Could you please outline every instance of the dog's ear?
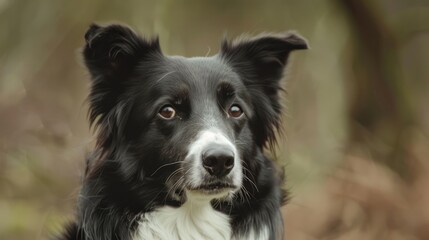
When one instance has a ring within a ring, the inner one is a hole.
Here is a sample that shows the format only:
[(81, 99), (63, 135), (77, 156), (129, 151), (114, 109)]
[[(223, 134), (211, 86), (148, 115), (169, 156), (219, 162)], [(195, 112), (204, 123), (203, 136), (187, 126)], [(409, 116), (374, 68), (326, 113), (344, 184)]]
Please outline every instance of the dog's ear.
[(282, 89), (279, 82), (282, 78), (283, 72), (290, 52), (294, 50), (307, 49), (308, 47), (306, 40), (297, 34), (289, 32), (283, 34), (271, 35), (267, 34), (258, 36), (253, 38), (241, 38), (236, 40), (231, 43), (223, 40), (220, 54), (221, 58), (227, 62), (242, 79), (252, 95), (252, 103), (255, 109), (255, 113), (250, 122), (252, 128), (255, 135), (255, 140), (260, 147), (265, 146), (267, 142), (271, 145), (275, 142), (275, 131), (280, 125), (280, 118), (281, 104), (279, 100), (278, 92)]
[(88, 98), (90, 104), (89, 117), (91, 124), (99, 125), (100, 129), (99, 134), (99, 141), (103, 142), (110, 141), (112, 129), (108, 129), (117, 124), (122, 123), (111, 123), (115, 119), (114, 115), (123, 114), (125, 110), (121, 105), (121, 97), (134, 71), (139, 64), (144, 64), (144, 61), (150, 61), (157, 54), (162, 55), (158, 39), (146, 40), (137, 35), (134, 31), (127, 27), (119, 25), (109, 25), (103, 27), (92, 23), (85, 35), (86, 44), (83, 50), (84, 61), (91, 75), (91, 91)]
[[(136, 63), (149, 54), (156, 52), (161, 53), (158, 39), (148, 40), (144, 39), (139, 36), (130, 28), (120, 25), (114, 24), (103, 27), (92, 23), (85, 35), (86, 44), (83, 53), (86, 65), (94, 78), (102, 76), (110, 78), (110, 77), (128, 75), (133, 69)], [(124, 79), (108, 79), (120, 81)]]

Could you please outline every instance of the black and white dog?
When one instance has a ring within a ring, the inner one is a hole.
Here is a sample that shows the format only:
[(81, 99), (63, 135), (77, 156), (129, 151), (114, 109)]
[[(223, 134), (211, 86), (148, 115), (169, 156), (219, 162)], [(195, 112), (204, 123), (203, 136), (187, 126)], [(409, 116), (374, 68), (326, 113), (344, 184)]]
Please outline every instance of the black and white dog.
[(280, 127), (281, 104), (279, 100), (280, 82), (290, 51), (307, 48), (306, 40), (293, 33), (287, 33), (275, 35), (266, 34), (251, 38), (242, 38), (232, 42), (224, 41), (218, 54), (210, 57), (199, 57), (189, 58), (163, 55), (157, 39), (144, 39), (127, 27), (119, 25), (100, 26), (92, 25), (85, 35), (86, 45), (83, 50), (84, 60), (92, 78), (89, 99), (90, 106), (89, 119), (97, 127), (97, 143), (95, 151), (88, 158), (87, 167), (78, 201), (77, 220), (69, 225), (60, 239), (71, 240), (142, 240), (161, 239), (165, 240), (240, 239), (283, 239), (283, 224), (280, 208), (284, 202), (286, 195), (282, 188), (282, 171), (278, 171), (274, 163), (263, 154), (263, 148), (275, 142), (276, 129)]

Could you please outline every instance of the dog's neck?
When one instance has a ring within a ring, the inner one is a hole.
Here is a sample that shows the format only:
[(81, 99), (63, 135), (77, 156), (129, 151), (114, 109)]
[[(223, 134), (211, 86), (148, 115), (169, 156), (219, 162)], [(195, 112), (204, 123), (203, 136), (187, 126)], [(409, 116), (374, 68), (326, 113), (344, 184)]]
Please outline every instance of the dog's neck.
[(215, 210), (211, 205), (210, 199), (188, 197), (187, 201), (182, 206), (178, 207), (165, 206), (148, 213), (144, 213), (141, 219), (135, 236), (132, 240), (155, 239), (231, 239), (231, 232), (230, 220), (227, 215)]
[(262, 227), (258, 234), (252, 226), (248, 225), (248, 232), (243, 236), (232, 236), (231, 220), (229, 216), (213, 208), (211, 202), (212, 198), (208, 198), (207, 196), (191, 194), (187, 193), (187, 200), (179, 207), (165, 206), (158, 208), (151, 212), (144, 213), (140, 219), (138, 228), (132, 240), (152, 239), (157, 240), (196, 239), (219, 240), (239, 240), (243, 239), (250, 240), (265, 240), (269, 238), (268, 227)]

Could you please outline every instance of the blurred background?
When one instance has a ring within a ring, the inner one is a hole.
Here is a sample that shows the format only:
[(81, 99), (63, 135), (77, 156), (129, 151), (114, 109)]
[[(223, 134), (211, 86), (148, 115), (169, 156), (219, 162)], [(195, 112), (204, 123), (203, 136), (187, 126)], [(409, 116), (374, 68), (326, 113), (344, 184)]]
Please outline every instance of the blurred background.
[(215, 54), (224, 35), (231, 38), (244, 33), (276, 32), (288, 30), (297, 30), (310, 41), (311, 50), (292, 53), (286, 74), (284, 102), (287, 107), (283, 119), (285, 134), (272, 154), (279, 163), (286, 166), (287, 186), (292, 194), (289, 204), (283, 209), (288, 239), (390, 239), (429, 239), (429, 86), (429, 1), (417, 0), (326, 0), (232, 1), (228, 0), (208, 1), (187, 0), (131, 1), (0, 0), (0, 239), (45, 239), (72, 218), (84, 165), (84, 156), (91, 148), (94, 142), (86, 117), (87, 107), (85, 100), (88, 90), (88, 75), (82, 63), (80, 53), (86, 28), (92, 22), (102, 23), (121, 22), (128, 24), (145, 36), (159, 35), (163, 51), (168, 54), (189, 56)]

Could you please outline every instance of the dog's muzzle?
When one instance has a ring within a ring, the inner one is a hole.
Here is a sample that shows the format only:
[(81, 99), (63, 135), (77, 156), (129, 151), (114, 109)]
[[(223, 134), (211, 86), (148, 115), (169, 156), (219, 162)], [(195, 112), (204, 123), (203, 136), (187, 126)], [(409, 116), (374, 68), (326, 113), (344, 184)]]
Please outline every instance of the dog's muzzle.
[(200, 132), (197, 136), (194, 142), (190, 145), (188, 154), (185, 160), (186, 172), (185, 176), (188, 190), (197, 191), (209, 195), (215, 194), (220, 195), (226, 195), (237, 190), (241, 187), (242, 179), (242, 172), (241, 161), (237, 149), (231, 140), (220, 131), (216, 129), (211, 129)]

